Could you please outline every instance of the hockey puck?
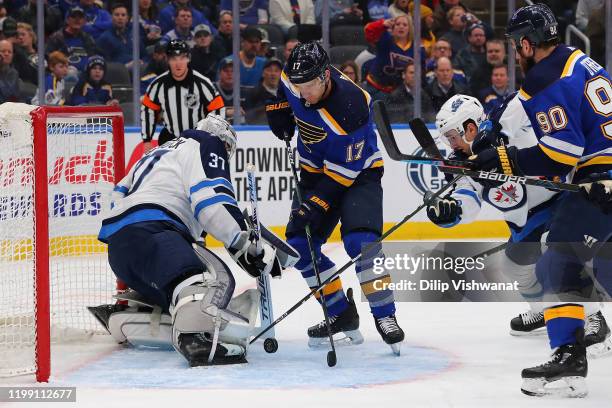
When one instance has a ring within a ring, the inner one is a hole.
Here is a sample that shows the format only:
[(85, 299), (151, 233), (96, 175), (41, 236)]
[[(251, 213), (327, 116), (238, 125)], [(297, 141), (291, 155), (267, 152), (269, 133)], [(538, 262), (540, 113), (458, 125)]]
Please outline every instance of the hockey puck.
[(333, 367), (335, 366), (337, 361), (335, 352), (330, 350), (327, 355), (327, 364), (329, 367)]
[(276, 339), (272, 338), (266, 338), (264, 342), (264, 350), (268, 353), (275, 353), (278, 349), (278, 343)]

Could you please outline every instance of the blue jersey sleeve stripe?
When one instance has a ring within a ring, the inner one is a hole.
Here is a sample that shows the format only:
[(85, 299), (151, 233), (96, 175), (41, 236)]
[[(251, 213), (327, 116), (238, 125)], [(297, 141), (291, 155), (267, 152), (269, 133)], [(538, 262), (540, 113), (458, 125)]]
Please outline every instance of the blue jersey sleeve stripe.
[(471, 197), (475, 200), (479, 207), (481, 207), (481, 202), (478, 196), (474, 191), (466, 189), (459, 189), (455, 191), (455, 194), (459, 194), (466, 195)]
[(116, 185), (113, 190), (115, 191), (123, 194), (127, 194), (129, 190), (128, 189), (127, 187), (120, 185)]
[(354, 179), (359, 175), (360, 171), (356, 171), (334, 163), (333, 163), (326, 160), (324, 162), (324, 168), (325, 168), (333, 172), (350, 179)]
[(204, 180), (198, 183), (190, 188), (190, 194), (192, 195), (198, 191), (204, 188), (218, 186), (224, 186), (228, 188), (233, 191), (233, 187), (231, 183), (227, 180), (223, 178), (212, 179)]
[(199, 217), (200, 212), (204, 209), (213, 205), (226, 203), (231, 204), (237, 206), (236, 200), (229, 196), (225, 195), (216, 195), (216, 196), (205, 199), (196, 204), (194, 212), (196, 219)]

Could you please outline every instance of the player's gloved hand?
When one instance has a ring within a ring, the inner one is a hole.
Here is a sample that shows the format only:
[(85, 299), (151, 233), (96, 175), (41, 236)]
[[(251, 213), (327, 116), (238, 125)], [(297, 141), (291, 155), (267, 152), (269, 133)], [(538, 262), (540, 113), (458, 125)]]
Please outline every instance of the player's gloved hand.
[(612, 213), (612, 171), (591, 175), (586, 182), (580, 184), (581, 190), (589, 200), (599, 205), (606, 214)]
[(435, 224), (441, 227), (449, 228), (459, 223), (461, 219), (462, 210), (460, 201), (458, 201), (450, 196), (450, 194), (443, 198), (436, 197), (432, 201), (430, 198), (432, 193), (428, 192), (424, 195), (424, 202), (428, 204), (426, 208), (428, 218)]
[(269, 126), (275, 136), (283, 141), (287, 138), (291, 139), (295, 131), (296, 124), (293, 112), (287, 100), (270, 99), (266, 101), (266, 113)]
[(319, 225), (321, 220), (330, 207), (326, 201), (316, 195), (311, 195), (308, 199), (303, 202), (299, 208), (293, 211), (291, 216), (293, 220), (294, 226), (298, 229), (304, 229), (308, 224), (311, 229), (316, 229)]
[[(486, 148), (479, 153), (469, 157), (467, 161), (468, 166), (473, 170), (480, 171), (495, 172), (507, 175), (523, 175), (516, 162), (517, 148), (513, 146), (507, 146), (501, 146)], [(503, 182), (494, 180), (476, 179), (477, 182), (487, 187), (493, 188), (503, 184)]]
[(251, 231), (242, 231), (240, 235), (235, 239), (233, 244), (227, 249), (236, 263), (246, 272), (251, 276), (255, 278), (259, 277), (263, 273), (269, 273), (273, 278), (281, 277), (282, 269), (279, 261), (277, 257), (275, 248), (262, 240), (258, 246), (257, 241)]

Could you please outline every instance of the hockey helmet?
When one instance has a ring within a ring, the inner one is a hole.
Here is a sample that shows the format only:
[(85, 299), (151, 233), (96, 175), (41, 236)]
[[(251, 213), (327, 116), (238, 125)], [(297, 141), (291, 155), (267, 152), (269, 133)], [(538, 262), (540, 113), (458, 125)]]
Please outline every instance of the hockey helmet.
[(285, 72), (290, 82), (296, 84), (300, 84), (308, 82), (316, 78), (322, 78), (327, 68), (328, 70), (330, 63), (329, 56), (322, 46), (317, 41), (310, 41), (312, 42), (300, 43), (295, 46), (286, 62)]
[(473, 121), (478, 129), (486, 118), (483, 107), (479, 101), (475, 98), (467, 95), (458, 94), (453, 96), (444, 103), (436, 117), (436, 127), (443, 142), (450, 146), (453, 138), (460, 138), (469, 145), (473, 142), (465, 140), (465, 127), (469, 121)]
[(524, 38), (528, 39), (530, 43), (536, 46), (544, 42), (559, 39), (558, 30), (558, 23), (555, 16), (549, 7), (544, 4), (533, 4), (521, 8), (514, 12), (508, 23), (506, 30), (506, 37), (514, 40), (517, 50), (521, 48), (520, 42)]
[(166, 54), (169, 58), (173, 56), (176, 56), (184, 54), (188, 56), (190, 55), (190, 49), (188, 45), (185, 41), (174, 39), (169, 42), (166, 47)]
[(232, 157), (236, 149), (237, 135), (232, 126), (224, 119), (220, 116), (215, 114), (209, 113), (206, 117), (200, 120), (196, 125), (196, 129), (207, 132), (212, 135), (217, 137), (224, 142), (228, 153), (228, 158)]

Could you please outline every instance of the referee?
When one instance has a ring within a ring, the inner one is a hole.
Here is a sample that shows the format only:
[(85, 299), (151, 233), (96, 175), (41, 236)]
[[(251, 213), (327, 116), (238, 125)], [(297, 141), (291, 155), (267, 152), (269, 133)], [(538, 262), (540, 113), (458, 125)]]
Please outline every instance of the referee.
[(169, 71), (164, 72), (152, 81), (143, 96), (141, 110), (141, 134), (144, 144), (145, 153), (151, 149), (151, 141), (155, 130), (155, 126), (158, 119), (163, 119), (164, 126), (159, 135), (159, 144), (179, 136), (183, 130), (194, 129), (199, 120), (207, 116), (210, 111), (225, 118), (225, 109), (222, 97), (209, 79), (189, 67), (190, 57), (190, 50), (186, 42), (179, 40), (172, 40), (167, 44), (166, 51), (168, 58)]

